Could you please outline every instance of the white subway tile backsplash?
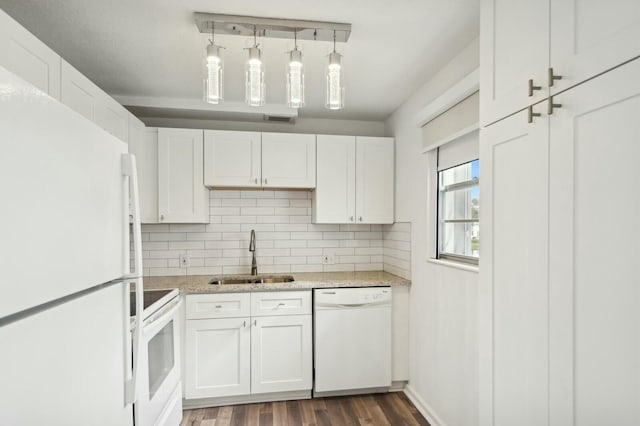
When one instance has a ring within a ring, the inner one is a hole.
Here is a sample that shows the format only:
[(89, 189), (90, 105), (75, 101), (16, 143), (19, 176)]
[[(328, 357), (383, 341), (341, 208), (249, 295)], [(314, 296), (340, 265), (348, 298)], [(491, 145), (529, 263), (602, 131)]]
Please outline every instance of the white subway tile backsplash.
[[(171, 224), (143, 225), (143, 262), (145, 275), (159, 276), (164, 275), (207, 275), (249, 273), (251, 265), (251, 254), (248, 250), (250, 231), (256, 230), (256, 259), (261, 273), (270, 273), (352, 271), (367, 271), (384, 270), (405, 276), (410, 276), (410, 223), (388, 225), (340, 224), (311, 224), (312, 193), (308, 191), (240, 190), (210, 190), (210, 223), (205, 225), (199, 224)], [(182, 254), (189, 258), (189, 267), (181, 268), (178, 261)], [(333, 255), (335, 264), (323, 265), (323, 255)]]

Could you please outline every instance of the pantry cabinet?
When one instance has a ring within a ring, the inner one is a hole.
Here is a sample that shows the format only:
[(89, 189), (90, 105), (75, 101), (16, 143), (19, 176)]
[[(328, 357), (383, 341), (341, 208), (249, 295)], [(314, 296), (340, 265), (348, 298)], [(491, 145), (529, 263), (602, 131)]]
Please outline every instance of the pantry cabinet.
[(616, 0), (605, 2), (585, 0), (525, 0), (513, 1), (481, 0), (481, 27), (480, 50), (481, 72), (481, 124), (485, 126), (546, 98), (549, 94), (554, 95), (640, 55), (640, 1)]
[(158, 214), (160, 223), (209, 223), (208, 198), (208, 192), (203, 183), (203, 131), (191, 129), (177, 129), (159, 128), (158, 133)]
[(212, 398), (293, 392), (310, 392), (312, 385), (312, 335), (311, 290), (295, 291), (187, 295), (185, 307), (186, 322), (185, 357), (185, 399)]
[(296, 134), (245, 132), (205, 130), (205, 185), (211, 187), (230, 187), (295, 188), (314, 188), (316, 173), (316, 144), (315, 135), (307, 134)]
[(262, 187), (261, 162), (261, 133), (257, 132), (223, 131), (215, 130), (204, 130), (204, 184), (209, 187)]
[(394, 223), (394, 138), (317, 135), (317, 181), (313, 199), (313, 223), (354, 223), (371, 224)]
[(636, 59), (533, 106), (531, 124), (528, 109), (482, 129), (480, 159), (482, 166), (481, 190), (483, 195), (481, 222), (483, 241), (479, 287), (480, 336), (479, 402), (480, 426), (491, 425), (640, 424), (640, 407), (637, 402), (637, 390), (640, 384), (640, 341), (637, 337), (640, 317), (636, 260), (640, 229), (635, 225), (640, 207), (640, 194), (637, 190), (640, 172), (636, 162), (640, 156), (640, 59)]
[(60, 76), (61, 58), (53, 51), (3, 11), (0, 9), (0, 65), (56, 99), (60, 101)]

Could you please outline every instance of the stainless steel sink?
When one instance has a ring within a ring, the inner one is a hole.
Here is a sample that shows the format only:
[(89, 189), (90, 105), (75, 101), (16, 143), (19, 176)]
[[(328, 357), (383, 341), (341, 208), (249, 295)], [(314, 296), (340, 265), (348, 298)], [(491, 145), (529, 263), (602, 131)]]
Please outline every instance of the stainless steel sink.
[(263, 276), (257, 275), (259, 276), (235, 277), (213, 277), (208, 283), (214, 285), (247, 284), (262, 284), (280, 283), (293, 282), (294, 280), (293, 276), (289, 275), (273, 275)]

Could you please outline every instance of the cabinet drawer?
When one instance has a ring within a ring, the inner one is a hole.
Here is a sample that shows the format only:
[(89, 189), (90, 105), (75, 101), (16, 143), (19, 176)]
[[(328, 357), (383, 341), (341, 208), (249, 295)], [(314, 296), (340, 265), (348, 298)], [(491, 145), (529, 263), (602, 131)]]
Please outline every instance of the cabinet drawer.
[(271, 316), (292, 315), (311, 314), (311, 290), (304, 291), (265, 292), (251, 293), (251, 316)]
[(192, 319), (224, 318), (245, 317), (250, 316), (250, 293), (222, 293), (220, 294), (213, 294), (191, 295), (186, 295), (186, 319)]

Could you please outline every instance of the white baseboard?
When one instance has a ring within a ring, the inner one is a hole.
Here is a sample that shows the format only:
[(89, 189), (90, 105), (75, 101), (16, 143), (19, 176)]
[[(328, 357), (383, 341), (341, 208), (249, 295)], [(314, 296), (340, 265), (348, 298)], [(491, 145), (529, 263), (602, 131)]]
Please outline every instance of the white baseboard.
[(440, 419), (434, 411), (415, 391), (410, 384), (405, 386), (404, 391), (405, 394), (409, 399), (416, 407), (420, 413), (424, 416), (431, 426), (447, 426), (445, 422)]

